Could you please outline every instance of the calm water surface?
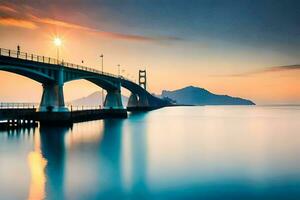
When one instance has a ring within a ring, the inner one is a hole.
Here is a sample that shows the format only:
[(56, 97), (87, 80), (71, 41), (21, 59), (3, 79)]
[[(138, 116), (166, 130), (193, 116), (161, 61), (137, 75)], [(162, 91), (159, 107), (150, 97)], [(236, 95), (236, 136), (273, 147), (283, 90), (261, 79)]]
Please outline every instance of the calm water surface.
[(166, 108), (146, 113), (131, 114), (128, 119), (96, 121), (74, 124), (72, 128), (59, 128), (39, 127), (35, 129), (26, 129), (0, 132), (0, 199), (27, 199), (31, 200), (50, 199), (186, 199), (300, 199), (300, 107), (271, 107), (249, 106), (223, 107), (206, 106), (202, 107), (182, 107)]

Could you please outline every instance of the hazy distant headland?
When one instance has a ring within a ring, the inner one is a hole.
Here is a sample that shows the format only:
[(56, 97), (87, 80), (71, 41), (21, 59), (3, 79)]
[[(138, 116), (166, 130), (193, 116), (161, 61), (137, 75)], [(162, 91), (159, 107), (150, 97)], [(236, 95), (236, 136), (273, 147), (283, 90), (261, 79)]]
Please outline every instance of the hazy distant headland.
[[(214, 94), (202, 88), (190, 86), (180, 89), (172, 91), (163, 90), (161, 95), (159, 97), (171, 99), (175, 104), (186, 105), (255, 105), (255, 103), (250, 100), (245, 99), (237, 97), (233, 97), (226, 95), (222, 95)], [(80, 105), (78, 106), (84, 105), (93, 106), (102, 105), (101, 96), (101, 91), (95, 92), (85, 97), (74, 100), (69, 104), (76, 105)], [(127, 105), (128, 97), (122, 96), (123, 105)]]
[(191, 105), (256, 105), (253, 101), (237, 97), (233, 97), (226, 95), (222, 95), (214, 94), (205, 89), (197, 87), (191, 86), (189, 86), (184, 88), (172, 91), (163, 90), (161, 96), (165, 98), (169, 98), (173, 100), (178, 104)]
[[(83, 106), (81, 105), (90, 106), (96, 106), (103, 105), (102, 101), (102, 92), (101, 94), (100, 90), (89, 95), (88, 96), (73, 100), (73, 101), (67, 103), (76, 106)], [(122, 94), (122, 99), (123, 105), (127, 105), (128, 99), (129, 98), (123, 95)], [(105, 99), (105, 95), (103, 98), (104, 99)]]

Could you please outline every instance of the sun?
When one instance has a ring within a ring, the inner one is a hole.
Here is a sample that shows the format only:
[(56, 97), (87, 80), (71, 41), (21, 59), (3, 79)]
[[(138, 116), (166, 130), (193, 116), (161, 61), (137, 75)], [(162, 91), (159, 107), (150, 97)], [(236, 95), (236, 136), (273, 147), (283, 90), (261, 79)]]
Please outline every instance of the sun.
[(54, 44), (57, 46), (61, 46), (62, 42), (62, 41), (59, 37), (55, 37), (54, 40)]

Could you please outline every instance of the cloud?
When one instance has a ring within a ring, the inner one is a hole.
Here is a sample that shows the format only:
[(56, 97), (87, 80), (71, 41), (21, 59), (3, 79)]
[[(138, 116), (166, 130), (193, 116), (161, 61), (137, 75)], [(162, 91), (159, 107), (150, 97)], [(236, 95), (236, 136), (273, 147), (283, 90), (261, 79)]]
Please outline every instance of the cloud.
[(11, 7), (7, 5), (0, 5), (0, 11), (6, 13), (17, 13), (18, 11), (12, 7)]
[(37, 25), (33, 22), (29, 20), (18, 19), (14, 18), (9, 18), (1, 17), (0, 20), (0, 25), (5, 26), (11, 26), (24, 28), (29, 29), (36, 29), (37, 27)]
[[(23, 13), (27, 13), (26, 12), (26, 10), (9, 3), (5, 3), (7, 4), (0, 4), (0, 26), (10, 26), (28, 29), (34, 29), (38, 28), (38, 25), (31, 20), (25, 17)], [(25, 12), (21, 12), (18, 10), (24, 10)]]
[(262, 71), (265, 72), (270, 72), (285, 71), (296, 70), (300, 70), (300, 64), (295, 64), (297, 65), (291, 65), (281, 66), (277, 66), (266, 68)]
[(71, 23), (63, 21), (50, 18), (43, 18), (32, 15), (30, 15), (31, 19), (35, 22), (45, 24), (58, 26), (68, 28), (80, 30), (85, 31), (96, 34), (103, 37), (110, 38), (126, 40), (148, 41), (155, 41), (166, 40), (170, 41), (177, 40), (181, 40), (181, 39), (177, 37), (167, 36), (153, 37), (145, 36), (130, 34), (111, 32), (104, 31), (89, 27)]
[(265, 68), (261, 70), (253, 71), (244, 73), (230, 74), (226, 75), (222, 75), (220, 76), (227, 77), (242, 77), (254, 75), (259, 74), (271, 72), (276, 72), (289, 71), (300, 70), (300, 64), (295, 64), (297, 65), (292, 65), (278, 66), (274, 66)]
[(42, 17), (36, 14), (37, 11), (34, 8), (23, 5), (18, 6), (11, 4), (4, 5), (0, 5), (0, 14), (5, 16), (0, 19), (0, 25), (7, 26), (13, 26), (22, 28), (33, 29), (37, 28), (44, 24), (44, 25), (57, 26), (65, 28), (78, 30), (87, 32), (93, 34), (99, 35), (100, 37), (107, 38), (117, 39), (121, 40), (142, 41), (172, 41), (181, 40), (180, 38), (169, 36), (163, 36), (155, 37), (140, 35), (120, 33), (100, 30), (99, 29), (68, 22), (47, 17)]
[(51, 25), (59, 26), (67, 28), (80, 29), (80, 30), (91, 31), (91, 29), (87, 27), (82, 26), (74, 24), (59, 20), (57, 20), (50, 18), (41, 18), (31, 14), (27, 16), (30, 16), (31, 20), (32, 20), (39, 23)]
[(50, 18), (42, 18), (32, 15), (30, 15), (32, 21), (39, 23), (57, 26), (85, 31), (92, 33), (94, 33), (103, 37), (118, 39), (131, 40), (147, 41), (151, 40), (155, 40), (155, 38), (153, 38), (145, 36), (136, 35), (119, 33), (103, 31), (85, 26), (80, 25), (67, 22)]

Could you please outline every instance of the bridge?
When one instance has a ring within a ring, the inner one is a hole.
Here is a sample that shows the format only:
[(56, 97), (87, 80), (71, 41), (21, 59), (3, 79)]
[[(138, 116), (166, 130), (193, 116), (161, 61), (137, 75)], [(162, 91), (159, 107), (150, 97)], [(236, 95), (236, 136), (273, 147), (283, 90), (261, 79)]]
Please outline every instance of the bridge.
[[(48, 57), (35, 55), (13, 50), (0, 48), (0, 70), (24, 76), (41, 84), (43, 88), (43, 91), (40, 104), (37, 110), (45, 119), (52, 115), (52, 116), (67, 115), (71, 111), (65, 106), (63, 87), (65, 83), (77, 80), (86, 80), (98, 86), (106, 91), (106, 95), (103, 107), (106, 113), (120, 111), (124, 114), (124, 110), (128, 111), (143, 110), (150, 110), (160, 108), (168, 105), (168, 102), (152, 95), (146, 89), (146, 80), (145, 71), (141, 71), (142, 76), (140, 76), (140, 84), (138, 84), (122, 76), (118, 75), (118, 76), (91, 68), (66, 62), (56, 59)], [(128, 105), (124, 108), (121, 97), (121, 87), (125, 88), (131, 92), (128, 102)]]

